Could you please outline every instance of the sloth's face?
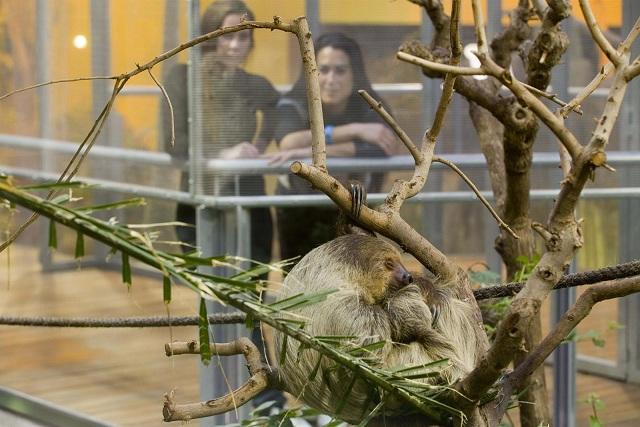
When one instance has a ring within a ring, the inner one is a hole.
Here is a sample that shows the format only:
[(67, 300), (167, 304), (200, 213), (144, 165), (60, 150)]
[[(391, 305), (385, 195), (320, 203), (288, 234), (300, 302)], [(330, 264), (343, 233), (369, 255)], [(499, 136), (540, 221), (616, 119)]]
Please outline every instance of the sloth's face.
[(398, 289), (412, 283), (413, 279), (412, 275), (408, 272), (402, 263), (399, 258), (393, 258), (389, 257), (385, 260), (384, 265), (388, 272), (390, 279), (389, 287), (394, 289)]

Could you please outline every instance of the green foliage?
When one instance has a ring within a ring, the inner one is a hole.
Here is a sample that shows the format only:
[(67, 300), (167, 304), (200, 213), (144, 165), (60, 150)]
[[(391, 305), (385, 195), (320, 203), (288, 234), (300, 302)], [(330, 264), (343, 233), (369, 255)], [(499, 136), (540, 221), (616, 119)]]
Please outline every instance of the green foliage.
[[(432, 375), (423, 367), (416, 367), (411, 379), (404, 375), (411, 371), (398, 373), (380, 368), (378, 356), (379, 350), (384, 343), (359, 343), (349, 337), (314, 337), (305, 331), (303, 319), (287, 311), (324, 300), (334, 290), (330, 290), (314, 295), (298, 295), (273, 304), (264, 304), (260, 298), (261, 282), (255, 276), (271, 268), (260, 264), (250, 273), (236, 266), (237, 257), (200, 257), (195, 254), (177, 254), (165, 252), (154, 248), (154, 235), (139, 232), (113, 221), (103, 221), (82, 211), (63, 204), (71, 200), (70, 194), (57, 200), (45, 200), (15, 187), (9, 183), (0, 181), (0, 197), (38, 213), (75, 230), (78, 235), (76, 255), (84, 254), (83, 236), (87, 236), (103, 243), (123, 254), (123, 278), (129, 279), (130, 272), (125, 272), (129, 257), (144, 263), (162, 272), (163, 276), (186, 286), (201, 297), (199, 331), (201, 358), (205, 364), (211, 359), (209, 328), (205, 299), (214, 299), (242, 311), (252, 318), (272, 326), (300, 343), (300, 351), (317, 351), (327, 360), (340, 367), (341, 379), (347, 373), (368, 385), (371, 397), (371, 406), (384, 408), (384, 396), (393, 395), (395, 401), (402, 400), (415, 411), (423, 412), (435, 420), (441, 420), (453, 416), (464, 418), (463, 414), (456, 409), (440, 402), (437, 396), (450, 389), (447, 384), (430, 385), (415, 380)], [(197, 266), (220, 267), (233, 267), (239, 271), (233, 278), (193, 270)], [(163, 280), (163, 298), (167, 300), (167, 280)]]
[[(583, 334), (579, 334), (576, 329), (573, 329), (563, 341), (564, 342), (580, 342), (589, 340), (597, 347), (602, 348), (606, 345), (606, 341), (602, 336), (603, 332), (598, 330), (592, 329), (589, 330)], [(622, 325), (614, 321), (609, 321), (608, 324), (607, 330), (612, 331), (623, 329), (625, 325)]]
[(604, 409), (605, 405), (598, 395), (594, 393), (590, 393), (586, 399), (580, 401), (580, 403), (585, 403), (591, 406), (592, 413), (589, 417), (589, 427), (601, 427), (604, 425), (600, 419), (598, 415), (598, 411)]
[(275, 402), (271, 401), (262, 404), (252, 410), (248, 418), (239, 423), (229, 424), (224, 427), (293, 427), (292, 418), (305, 419), (314, 425), (314, 419), (321, 415), (318, 411), (304, 407), (282, 410), (279, 408), (275, 407)]
[(48, 247), (54, 249), (58, 248), (57, 247), (57, 234), (56, 230), (55, 221), (50, 221), (48, 231), (49, 231), (48, 242)]
[(208, 365), (210, 362), (212, 357), (210, 345), (209, 332), (209, 326), (208, 317), (205, 299), (201, 297), (200, 301), (199, 318), (199, 340), (201, 360), (203, 364)]
[(521, 265), (521, 269), (516, 274), (513, 280), (517, 282), (526, 281), (540, 260), (541, 258), (540, 254), (535, 253), (537, 254), (533, 254), (531, 258), (523, 255), (517, 257), (516, 260)]
[(171, 301), (172, 294), (171, 296), (172, 289), (171, 287), (172, 285), (170, 277), (168, 275), (164, 275), (166, 276), (163, 276), (163, 300), (165, 304), (169, 304)]

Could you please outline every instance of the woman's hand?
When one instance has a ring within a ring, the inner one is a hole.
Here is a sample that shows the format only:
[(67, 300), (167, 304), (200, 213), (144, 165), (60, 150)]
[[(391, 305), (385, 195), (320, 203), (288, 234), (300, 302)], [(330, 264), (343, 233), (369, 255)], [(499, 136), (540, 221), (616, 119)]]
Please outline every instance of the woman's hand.
[(263, 158), (268, 159), (268, 163), (271, 165), (281, 165), (288, 161), (292, 159), (299, 159), (311, 157), (311, 150), (309, 146), (304, 148), (300, 148), (294, 149), (284, 150), (274, 153), (264, 154), (260, 157)]
[(220, 158), (230, 160), (234, 159), (238, 159), (257, 158), (259, 155), (259, 151), (257, 147), (248, 142), (242, 142), (232, 147), (225, 149), (220, 152)]
[(355, 133), (357, 135), (358, 139), (377, 145), (388, 155), (394, 154), (397, 141), (395, 134), (386, 126), (380, 123), (354, 123)]

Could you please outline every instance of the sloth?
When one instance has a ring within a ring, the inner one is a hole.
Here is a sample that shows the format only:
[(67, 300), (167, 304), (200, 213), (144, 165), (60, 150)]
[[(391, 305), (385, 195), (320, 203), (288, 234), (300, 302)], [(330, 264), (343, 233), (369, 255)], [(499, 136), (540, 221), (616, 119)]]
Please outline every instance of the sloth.
[[(352, 342), (361, 346), (381, 341), (385, 344), (368, 354), (376, 367), (390, 369), (420, 365), (448, 358), (449, 364), (437, 378), (426, 378), (419, 381), (451, 383), (462, 377), (472, 369), (476, 358), (477, 347), (473, 324), (472, 308), (466, 303), (455, 298), (451, 289), (439, 287), (422, 275), (409, 273), (402, 263), (401, 255), (391, 243), (372, 235), (350, 234), (339, 237), (312, 250), (289, 273), (278, 296), (279, 301), (300, 294), (311, 294), (330, 289), (338, 290), (321, 302), (289, 310), (305, 323), (304, 330), (314, 336), (344, 336), (355, 337)], [(313, 350), (301, 347), (296, 340), (288, 339), (281, 332), (275, 331), (276, 348), (284, 354), (279, 371), (283, 383), (288, 391), (311, 407), (351, 423), (358, 423), (373, 407), (371, 386), (360, 380), (356, 381), (350, 371)], [(402, 408), (391, 402), (386, 405), (386, 414), (392, 416)]]

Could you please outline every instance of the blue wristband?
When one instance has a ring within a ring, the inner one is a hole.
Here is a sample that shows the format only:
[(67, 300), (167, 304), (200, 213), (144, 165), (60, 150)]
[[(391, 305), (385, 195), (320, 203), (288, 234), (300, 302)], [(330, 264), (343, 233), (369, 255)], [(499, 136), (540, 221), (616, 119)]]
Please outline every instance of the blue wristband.
[(324, 128), (325, 138), (326, 144), (329, 145), (333, 144), (333, 136), (334, 126), (332, 125), (326, 125)]

